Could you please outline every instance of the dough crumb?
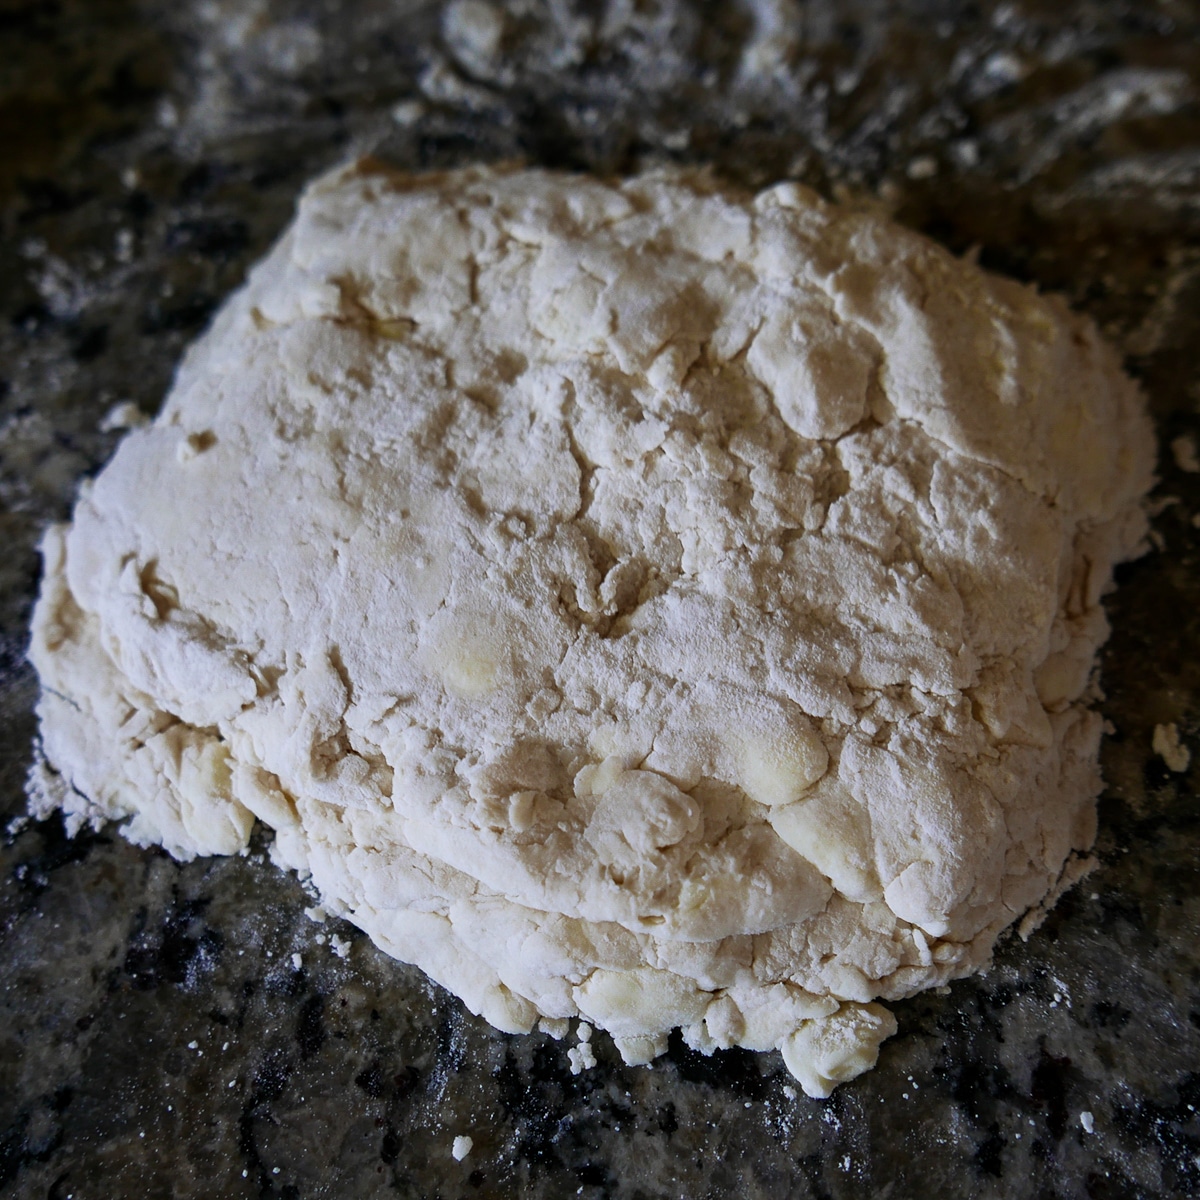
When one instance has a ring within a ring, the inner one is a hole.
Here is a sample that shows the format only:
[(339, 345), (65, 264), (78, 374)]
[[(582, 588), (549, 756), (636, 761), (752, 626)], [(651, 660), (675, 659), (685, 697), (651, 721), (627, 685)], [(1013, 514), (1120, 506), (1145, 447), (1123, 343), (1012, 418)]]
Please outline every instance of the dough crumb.
[(457, 1161), (463, 1161), (471, 1152), (474, 1145), (473, 1138), (467, 1135), (459, 1135), (454, 1138), (451, 1150), (452, 1157)]
[(592, 1042), (593, 1028), (585, 1021), (580, 1021), (575, 1031), (575, 1036), (581, 1041), (566, 1052), (566, 1060), (570, 1065), (572, 1075), (577, 1075), (594, 1067), (596, 1063), (596, 1057)]
[(100, 432), (124, 431), (139, 428), (149, 423), (150, 418), (133, 402), (127, 400), (115, 404), (109, 409), (101, 420), (99, 427)]
[(577, 1046), (568, 1049), (568, 1059), (571, 1075), (578, 1075), (584, 1071), (594, 1068), (597, 1064), (597, 1060), (591, 1044), (587, 1042), (580, 1042)]
[(1177, 725), (1173, 723), (1157, 724), (1153, 732), (1152, 745), (1153, 751), (1162, 758), (1169, 770), (1176, 773), (1183, 773), (1188, 770), (1191, 760), (1191, 752), (1182, 742)]
[(426, 108), (423, 102), (411, 99), (399, 102), (391, 108), (391, 114), (393, 121), (401, 127), (409, 127), (417, 124), (425, 116)]
[(589, 1023), (580, 1021), (575, 1032), (578, 1039), (578, 1045), (568, 1050), (568, 1061), (572, 1075), (577, 1075), (586, 1070), (590, 1070), (598, 1064), (591, 1041), (594, 1030)]
[(1200, 473), (1200, 460), (1195, 439), (1192, 434), (1182, 434), (1171, 441), (1171, 449), (1174, 460), (1179, 469), (1187, 473)]
[(443, 14), (443, 35), (455, 54), (467, 65), (485, 65), (495, 58), (501, 47), (504, 32), (505, 16), (503, 10), (484, 0), (453, 0)]
[(1091, 1112), (1085, 1110), (1080, 1113), (1080, 1123), (1084, 1131), (1088, 1134), (1094, 1133), (1094, 1117)]

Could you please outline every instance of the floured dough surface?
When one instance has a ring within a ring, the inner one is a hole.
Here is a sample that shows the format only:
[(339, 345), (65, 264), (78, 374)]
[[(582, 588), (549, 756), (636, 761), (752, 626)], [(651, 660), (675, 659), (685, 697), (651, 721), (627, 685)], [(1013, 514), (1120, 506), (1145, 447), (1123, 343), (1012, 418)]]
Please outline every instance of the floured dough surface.
[(1100, 718), (1087, 707), (1095, 651), (1108, 632), (1099, 597), (1145, 532), (1140, 500), (1152, 477), (1152, 436), (1140, 399), (1088, 322), (873, 215), (839, 209), (790, 184), (752, 198), (723, 193), (701, 175), (649, 175), (617, 185), (550, 173), (485, 168), (414, 178), (365, 162), (320, 179), (303, 197), (295, 223), (188, 356), (159, 419), (130, 433), (64, 526), (49, 531), (31, 654), (43, 682), (35, 811), (61, 806), (73, 820), (124, 819), (126, 836), (182, 858), (241, 850), (256, 818), (274, 828), (276, 861), (311, 877), (327, 904), (507, 1031), (577, 1017), (609, 1031), (628, 1062), (651, 1060), (677, 1025), (694, 1047), (777, 1048), (810, 1095), (868, 1068), (896, 1023), (881, 1004), (980, 968), (1000, 931), (1069, 883), (1094, 835)]

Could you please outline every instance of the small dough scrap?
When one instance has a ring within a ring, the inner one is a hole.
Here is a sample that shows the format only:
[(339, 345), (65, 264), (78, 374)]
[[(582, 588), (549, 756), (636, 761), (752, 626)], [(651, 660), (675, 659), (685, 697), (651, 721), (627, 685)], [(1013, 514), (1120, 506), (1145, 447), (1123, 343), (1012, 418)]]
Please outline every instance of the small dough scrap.
[[(336, 169), (307, 188), (292, 226), (187, 355), (159, 417), (131, 425), (108, 468), (82, 488), (70, 524), (48, 529), (30, 653), (43, 685), (30, 807), (39, 817), (61, 808), (72, 832), (85, 822), (120, 821), (127, 836), (179, 858), (239, 852), (257, 820), (274, 829), (271, 860), (298, 873), (387, 953), (417, 965), (501, 1030), (563, 1036), (572, 1020), (594, 1023), (630, 1063), (649, 1062), (677, 1026), (692, 1047), (778, 1050), (807, 1093), (821, 1097), (875, 1062), (894, 1000), (981, 969), (998, 935), (1076, 878), (1094, 836), (1101, 720), (1088, 706), (1115, 564), (1140, 551), (1154, 440), (1141, 397), (1090, 322), (871, 213), (837, 207), (789, 182), (753, 197), (725, 190), (704, 172), (662, 171), (614, 183), (548, 171), (482, 167), (412, 177), (370, 160)], [(447, 41), (465, 59), (484, 65), (504, 30), (478, 3), (453, 11)], [(1171, 766), (1187, 757), (1172, 727), (1154, 745)], [(597, 1061), (581, 1025), (571, 1069)]]
[(1152, 747), (1155, 753), (1160, 756), (1171, 771), (1178, 773), (1186, 772), (1191, 762), (1191, 752), (1182, 742), (1177, 725), (1173, 723), (1155, 725), (1152, 737)]
[(881, 1005), (846, 1003), (831, 1015), (804, 1023), (782, 1042), (781, 1049), (786, 1065), (809, 1097), (827, 1098), (838, 1084), (857, 1076), (876, 1065), (880, 1043), (896, 1032), (897, 1024), (893, 1015)]

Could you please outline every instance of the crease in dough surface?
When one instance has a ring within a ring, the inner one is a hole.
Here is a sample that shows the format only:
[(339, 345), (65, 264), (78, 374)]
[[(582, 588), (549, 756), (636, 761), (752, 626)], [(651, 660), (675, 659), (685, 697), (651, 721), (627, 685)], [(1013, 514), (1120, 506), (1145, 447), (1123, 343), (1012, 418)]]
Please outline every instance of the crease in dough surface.
[(416, 964), (503, 1031), (579, 1018), (609, 1031), (627, 1062), (650, 1061), (676, 1026), (693, 1047), (778, 1048), (808, 1094), (819, 1096), (869, 1067), (896, 1023), (883, 1004), (980, 969), (1001, 932), (1075, 880), (1094, 837), (1100, 727), (1092, 678), (1113, 564), (1138, 552), (1153, 464), (1152, 432), (1140, 397), (1092, 326), (1055, 299), (986, 273), (882, 218), (830, 205), (792, 183), (750, 197), (724, 191), (701, 173), (652, 174), (620, 182), (493, 167), (411, 177), (366, 160), (314, 182), (288, 231), (188, 354), (159, 418), (128, 435), (104, 473), (82, 489), (71, 523), (48, 530), (30, 654), (41, 678), (41, 756), (30, 780), (34, 813), (63, 809), (70, 826), (117, 819), (128, 837), (183, 858), (242, 850), (256, 820), (276, 831), (272, 854), (391, 955)]

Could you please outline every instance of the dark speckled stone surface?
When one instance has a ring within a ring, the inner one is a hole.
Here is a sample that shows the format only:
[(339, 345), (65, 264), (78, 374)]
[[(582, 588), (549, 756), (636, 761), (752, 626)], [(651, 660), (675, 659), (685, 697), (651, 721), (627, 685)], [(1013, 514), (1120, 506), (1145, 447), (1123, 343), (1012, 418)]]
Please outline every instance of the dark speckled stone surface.
[[(1173, 722), (1198, 750), (1200, 478), (1180, 441), (1200, 426), (1200, 5), (1170, 1), (996, 4), (636, 0), (512, 0), (475, 26), (414, 0), (1, 0), (0, 37), (0, 807), (8, 826), (0, 860), (0, 1194), (24, 1197), (519, 1197), (1074, 1198), (1186, 1197), (1200, 1194), (1200, 845), (1195, 768), (1173, 773), (1150, 748), (1155, 724)], [(327, 165), (367, 148), (417, 167), (506, 158), (619, 171), (658, 159), (703, 162), (742, 184), (798, 176), (829, 194), (868, 197), (960, 252), (978, 244), (984, 264), (1064, 293), (1099, 320), (1145, 385), (1164, 445), (1154, 552), (1122, 569), (1102, 675), (1110, 723), (1097, 869), (1027, 942), (1004, 941), (989, 975), (896, 1006), (901, 1032), (884, 1047), (878, 1068), (819, 1103), (795, 1094), (778, 1055), (696, 1055), (678, 1043), (651, 1069), (625, 1068), (602, 1037), (597, 1069), (572, 1077), (562, 1043), (496, 1033), (413, 970), (386, 959), (350, 927), (307, 921), (303, 891), (259, 856), (181, 866), (106, 829), (66, 839), (60, 822), (22, 824), (22, 786), (34, 733), (35, 682), (23, 659), (40, 528), (66, 515), (77, 481), (103, 464), (117, 438), (99, 419), (121, 399), (155, 410), (182, 349), (285, 223), (301, 183)], [(475, 1140), (462, 1163), (450, 1156), (456, 1134)], [(351, 943), (345, 959), (331, 952), (333, 934)]]

